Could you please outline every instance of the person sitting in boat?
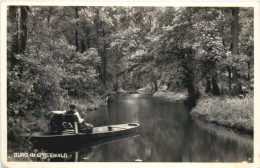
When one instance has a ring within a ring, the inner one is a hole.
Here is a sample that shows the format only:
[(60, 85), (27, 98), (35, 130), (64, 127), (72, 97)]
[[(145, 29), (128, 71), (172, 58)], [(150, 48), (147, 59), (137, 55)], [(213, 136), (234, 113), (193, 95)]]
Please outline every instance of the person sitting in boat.
[[(80, 117), (79, 112), (76, 111), (76, 105), (72, 104), (69, 106), (69, 110), (66, 111), (66, 114), (72, 114), (77, 116), (79, 122), (78, 123), (79, 130), (82, 132), (92, 133), (93, 129), (93, 125), (86, 123), (85, 123), (84, 119)], [(74, 126), (72, 122), (73, 128)]]

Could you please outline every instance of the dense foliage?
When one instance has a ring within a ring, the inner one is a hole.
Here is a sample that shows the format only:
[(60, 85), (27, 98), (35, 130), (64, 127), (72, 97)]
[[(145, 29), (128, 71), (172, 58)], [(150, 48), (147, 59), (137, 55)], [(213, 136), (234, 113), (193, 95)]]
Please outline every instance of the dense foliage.
[[(93, 98), (103, 99), (107, 91), (117, 91), (132, 88), (138, 89), (149, 85), (156, 92), (160, 86), (167, 86), (167, 91), (188, 90), (187, 104), (194, 106), (199, 96), (225, 94), (231, 96), (243, 95), (253, 91), (254, 42), (253, 33), (253, 8), (201, 8), (197, 7), (189, 8), (161, 7), (42, 7), (9, 6), (8, 11), (8, 117), (9, 128), (15, 132), (23, 124), (18, 118), (32, 116), (40, 119), (50, 110), (62, 109), (66, 108), (68, 103), (80, 98), (88, 102), (94, 102)], [(25, 124), (23, 128), (27, 130), (29, 126)], [(11, 131), (9, 137), (13, 137), (13, 132)]]

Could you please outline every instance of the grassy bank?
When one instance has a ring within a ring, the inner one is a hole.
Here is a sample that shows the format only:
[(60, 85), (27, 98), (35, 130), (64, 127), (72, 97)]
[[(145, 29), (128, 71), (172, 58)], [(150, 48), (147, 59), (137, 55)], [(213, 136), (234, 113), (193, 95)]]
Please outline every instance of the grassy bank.
[(238, 98), (220, 97), (210, 97), (199, 100), (195, 108), (192, 109), (191, 114), (193, 116), (201, 119), (208, 122), (212, 122), (217, 124), (220, 125), (246, 131), (253, 132), (254, 125), (253, 120), (254, 122), (254, 116), (253, 112), (254, 108), (253, 103), (253, 96), (248, 96), (243, 99)]
[(153, 96), (155, 97), (159, 97), (174, 101), (184, 101), (187, 97), (187, 93), (183, 92), (179, 92), (163, 91), (158, 91), (154, 93)]

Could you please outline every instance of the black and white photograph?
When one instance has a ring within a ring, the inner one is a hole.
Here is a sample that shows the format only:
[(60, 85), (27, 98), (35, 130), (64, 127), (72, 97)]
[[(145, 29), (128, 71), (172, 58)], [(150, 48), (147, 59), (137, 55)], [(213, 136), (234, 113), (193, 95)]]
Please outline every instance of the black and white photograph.
[(255, 44), (254, 31), (255, 6), (237, 6), (231, 6), (174, 6), (86, 5), (8, 5), (3, 9), (6, 13), (6, 89), (6, 111), (0, 111), (6, 115), (6, 162), (87, 162), (118, 163), (125, 162), (174, 163), (178, 162), (199, 163), (254, 163), (254, 137), (254, 90)]

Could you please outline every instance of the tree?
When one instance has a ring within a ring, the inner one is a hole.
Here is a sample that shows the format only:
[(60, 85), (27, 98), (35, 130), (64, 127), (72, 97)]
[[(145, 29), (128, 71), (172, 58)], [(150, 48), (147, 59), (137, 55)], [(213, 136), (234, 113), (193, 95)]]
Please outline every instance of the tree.
[[(232, 8), (232, 14), (233, 18), (231, 24), (231, 33), (232, 37), (231, 50), (233, 58), (238, 56), (238, 40), (239, 22), (239, 17), (238, 19), (239, 13), (239, 8)], [(240, 82), (239, 81), (240, 76), (236, 67), (232, 67), (232, 72), (233, 76), (232, 80), (234, 84), (233, 88), (232, 89), (232, 93), (233, 95), (237, 95), (242, 93), (242, 87)], [(237, 63), (238, 60), (234, 59), (235, 63)]]

